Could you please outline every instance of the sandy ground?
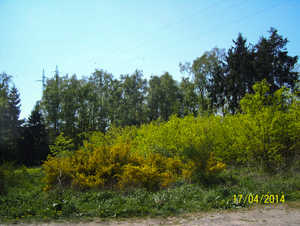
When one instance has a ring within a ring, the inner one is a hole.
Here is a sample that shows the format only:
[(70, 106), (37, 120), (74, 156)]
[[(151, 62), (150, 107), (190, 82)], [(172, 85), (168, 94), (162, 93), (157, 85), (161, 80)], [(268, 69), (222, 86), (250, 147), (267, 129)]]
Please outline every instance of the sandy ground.
[[(142, 225), (140, 226), (161, 225), (206, 225), (234, 226), (243, 225), (265, 225), (269, 226), (278, 225), (300, 225), (300, 201), (295, 202), (290, 202), (283, 204), (277, 204), (261, 205), (257, 204), (246, 208), (231, 210), (214, 211), (193, 213), (175, 216), (176, 217), (140, 219), (137, 218), (102, 221), (101, 219), (96, 218), (91, 222), (83, 222), (49, 223), (42, 223), (31, 224), (30, 226), (36, 225), (43, 226), (96, 226), (107, 225), (128, 226), (130, 225), (135, 226)], [(23, 226), (24, 224), (19, 224)]]

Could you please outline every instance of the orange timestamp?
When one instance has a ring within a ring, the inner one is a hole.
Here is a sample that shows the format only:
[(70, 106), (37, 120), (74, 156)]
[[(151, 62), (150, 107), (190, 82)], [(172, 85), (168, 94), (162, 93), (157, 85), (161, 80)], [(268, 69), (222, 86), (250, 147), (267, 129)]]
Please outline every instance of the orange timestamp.
[(257, 195), (247, 194), (246, 196), (242, 195), (234, 195), (234, 203), (241, 203), (245, 204), (246, 202), (251, 203), (267, 204), (274, 203), (283, 203), (285, 202), (284, 195), (271, 195), (267, 194)]

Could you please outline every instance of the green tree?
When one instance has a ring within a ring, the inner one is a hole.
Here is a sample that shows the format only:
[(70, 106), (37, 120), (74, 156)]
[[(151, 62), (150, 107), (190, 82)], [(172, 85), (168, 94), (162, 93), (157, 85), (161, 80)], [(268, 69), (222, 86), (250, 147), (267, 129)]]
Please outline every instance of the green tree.
[(121, 75), (122, 91), (122, 107), (121, 109), (123, 113), (121, 117), (122, 117), (122, 126), (141, 125), (144, 121), (144, 110), (143, 108), (145, 100), (147, 84), (147, 79), (142, 79), (143, 75), (141, 70), (136, 70), (131, 76), (127, 75)]
[(110, 123), (109, 120), (109, 111), (110, 113), (109, 106), (110, 92), (109, 92), (112, 82), (113, 78), (112, 74), (107, 73), (102, 70), (96, 70), (89, 79), (89, 82), (91, 87), (91, 91), (89, 94), (89, 101), (91, 102), (92, 120), (92, 130), (96, 130), (105, 133), (106, 130)]
[(20, 133), (21, 127), (21, 126), (24, 122), (24, 120), (19, 120), (21, 103), (19, 92), (15, 86), (13, 86), (10, 91), (9, 96), (8, 94), (9, 114), (9, 135), (10, 154), (13, 156), (17, 157), (17, 148), (16, 143), (17, 145), (17, 139)]
[(181, 106), (180, 108), (181, 112), (181, 116), (185, 116), (191, 114), (193, 114), (196, 118), (197, 114), (197, 111), (199, 107), (198, 104), (198, 100), (195, 87), (195, 83), (193, 83), (187, 78), (182, 77), (182, 79), (179, 85), (180, 94), (181, 98)]
[(10, 124), (9, 109), (9, 102), (8, 98), (9, 92), (9, 83), (11, 79), (12, 76), (8, 76), (4, 71), (0, 76), (0, 157), (1, 157), (0, 161), (2, 161), (7, 153), (8, 146), (9, 142), (9, 128)]
[(109, 93), (109, 110), (110, 117), (109, 115), (110, 121), (110, 125), (113, 124), (114, 124), (117, 126), (121, 125), (120, 118), (121, 109), (122, 101), (122, 85), (120, 81), (116, 79), (113, 79), (110, 86), (108, 91)]
[(279, 35), (276, 29), (271, 27), (269, 32), (270, 34), (269, 38), (261, 37), (259, 41), (255, 46), (256, 52), (256, 57), (254, 62), (256, 71), (256, 79), (255, 81), (259, 82), (265, 79), (271, 84), (271, 92), (273, 93), (281, 87), (286, 86), (293, 90), (295, 86), (295, 82), (299, 81), (298, 73), (293, 70), (296, 65), (299, 56), (289, 56), (287, 51), (286, 46), (288, 42), (287, 38), (283, 39), (283, 37)]
[(149, 82), (148, 92), (147, 95), (146, 100), (147, 98), (147, 107), (148, 121), (150, 122), (154, 120), (155, 121), (159, 118), (160, 114), (160, 102), (162, 98), (162, 93), (161, 78), (158, 76), (151, 76)]
[(88, 78), (82, 78), (80, 81), (80, 88), (78, 92), (78, 109), (77, 114), (78, 120), (76, 124), (76, 125), (78, 129), (78, 133), (88, 132), (88, 131), (92, 130), (92, 103), (88, 98), (93, 91), (91, 85), (88, 81)]
[(61, 107), (62, 85), (62, 78), (59, 77), (58, 73), (57, 72), (54, 77), (48, 80), (47, 79), (47, 84), (45, 89), (43, 93), (42, 102), (42, 108), (45, 121), (45, 123), (49, 132), (50, 140), (52, 142), (54, 142), (56, 136), (58, 136), (60, 132), (61, 118), (62, 118), (61, 111)]
[(37, 102), (32, 110), (27, 122), (22, 128), (21, 134), (18, 140), (18, 149), (20, 153), (20, 162), (28, 166), (39, 165), (41, 164), (43, 160), (46, 160), (49, 153), (48, 136), (44, 122), (41, 110), (40, 102)]
[(240, 32), (237, 39), (238, 40), (233, 41), (235, 45), (229, 49), (226, 58), (228, 69), (229, 70), (226, 76), (227, 86), (227, 96), (228, 106), (231, 113), (235, 114), (239, 108), (239, 104), (240, 100), (244, 97), (246, 93), (253, 93), (252, 87), (255, 81), (255, 73), (253, 65), (254, 55), (254, 51), (250, 47), (246, 45), (246, 38), (244, 38)]
[(210, 101), (208, 97), (209, 95), (208, 90), (213, 80), (213, 74), (215, 70), (215, 67), (220, 67), (225, 60), (225, 49), (222, 49), (215, 47), (210, 51), (206, 51), (201, 57), (194, 59), (192, 66), (187, 61), (184, 66), (182, 63), (179, 64), (181, 73), (187, 72), (190, 75), (192, 75), (192, 81), (195, 87), (195, 91), (198, 97), (198, 113), (202, 113), (208, 110), (209, 103)]
[(208, 80), (210, 85), (207, 86), (209, 105), (210, 112), (216, 113), (220, 110), (223, 115), (227, 114), (227, 109), (226, 102), (227, 104), (226, 98), (228, 91), (226, 81), (226, 75), (228, 70), (226, 64), (222, 62), (219, 62), (221, 63), (214, 66), (212, 73), (212, 78)]
[(61, 115), (61, 121), (60, 130), (64, 131), (64, 132), (67, 136), (74, 137), (78, 132), (76, 126), (76, 124), (78, 120), (77, 115), (76, 116), (79, 107), (78, 102), (78, 95), (80, 87), (80, 84), (75, 74), (70, 78), (68, 78), (68, 74), (62, 78), (61, 90), (61, 106), (60, 104), (61, 111), (60, 109)]
[(161, 99), (159, 103), (160, 112), (160, 116), (164, 121), (168, 121), (170, 116), (173, 114), (180, 114), (180, 104), (178, 99), (179, 95), (179, 88), (177, 83), (168, 72), (165, 72), (161, 77), (161, 88), (162, 90), (161, 95)]

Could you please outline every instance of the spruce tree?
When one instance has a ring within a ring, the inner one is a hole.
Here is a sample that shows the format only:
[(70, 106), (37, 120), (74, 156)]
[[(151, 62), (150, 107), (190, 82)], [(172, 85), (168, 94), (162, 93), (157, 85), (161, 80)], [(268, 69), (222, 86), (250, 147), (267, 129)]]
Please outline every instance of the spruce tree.
[(18, 141), (18, 149), (20, 153), (20, 163), (30, 166), (42, 164), (42, 161), (47, 159), (49, 153), (48, 140), (48, 136), (41, 111), (40, 102), (37, 102), (32, 110), (27, 122), (23, 128), (22, 127), (22, 132), (20, 137)]

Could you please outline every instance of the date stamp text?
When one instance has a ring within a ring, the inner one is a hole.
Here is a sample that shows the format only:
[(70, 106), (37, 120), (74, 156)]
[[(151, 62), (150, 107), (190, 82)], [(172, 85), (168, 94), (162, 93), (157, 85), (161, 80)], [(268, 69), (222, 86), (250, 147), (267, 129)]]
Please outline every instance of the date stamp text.
[(245, 204), (247, 202), (251, 204), (251, 203), (266, 204), (279, 203), (283, 203), (285, 202), (284, 195), (271, 195), (267, 194), (257, 195), (248, 194), (246, 195), (234, 195), (234, 203), (241, 203)]

